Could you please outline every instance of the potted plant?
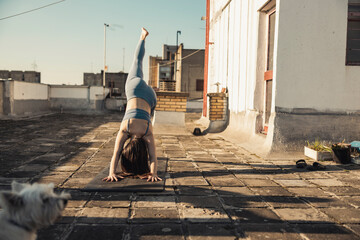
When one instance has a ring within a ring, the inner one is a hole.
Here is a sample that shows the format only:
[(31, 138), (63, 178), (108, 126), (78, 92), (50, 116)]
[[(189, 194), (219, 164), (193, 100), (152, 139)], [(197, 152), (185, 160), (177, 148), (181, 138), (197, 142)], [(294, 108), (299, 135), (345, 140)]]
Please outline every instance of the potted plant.
[(332, 154), (330, 153), (332, 152), (331, 148), (322, 143), (318, 140), (313, 141), (315, 142), (309, 143), (307, 140), (307, 146), (304, 147), (304, 155), (313, 159), (317, 161), (320, 160), (332, 160), (333, 158)]
[(345, 164), (351, 163), (351, 144), (345, 143), (344, 142), (333, 144), (331, 148), (333, 153), (334, 160), (340, 163)]

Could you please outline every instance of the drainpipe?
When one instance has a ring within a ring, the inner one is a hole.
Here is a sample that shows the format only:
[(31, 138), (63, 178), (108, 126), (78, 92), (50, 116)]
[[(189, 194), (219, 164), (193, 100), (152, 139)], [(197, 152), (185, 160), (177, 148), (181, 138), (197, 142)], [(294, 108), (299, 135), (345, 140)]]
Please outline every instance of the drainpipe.
[(204, 79), (203, 98), (203, 116), (206, 117), (207, 115), (207, 98), (208, 78), (208, 67), (209, 39), (209, 35), (210, 15), (210, 0), (206, 0), (206, 34), (205, 53), (204, 73)]

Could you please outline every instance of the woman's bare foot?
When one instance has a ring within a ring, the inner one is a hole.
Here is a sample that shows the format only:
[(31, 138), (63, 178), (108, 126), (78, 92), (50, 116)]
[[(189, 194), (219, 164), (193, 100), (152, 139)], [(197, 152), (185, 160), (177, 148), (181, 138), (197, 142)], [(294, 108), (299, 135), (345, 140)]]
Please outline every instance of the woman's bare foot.
[(141, 36), (141, 40), (145, 40), (146, 38), (149, 34), (149, 32), (144, 28), (142, 28)]

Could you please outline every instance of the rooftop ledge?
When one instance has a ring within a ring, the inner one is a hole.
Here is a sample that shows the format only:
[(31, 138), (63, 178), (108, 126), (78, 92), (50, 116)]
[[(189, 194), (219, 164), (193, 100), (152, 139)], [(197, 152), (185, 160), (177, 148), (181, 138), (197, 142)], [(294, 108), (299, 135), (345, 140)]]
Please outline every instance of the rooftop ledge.
[(188, 97), (189, 95), (189, 93), (185, 92), (181, 92), (165, 91), (157, 91), (156, 94), (158, 96), (168, 96), (183, 97)]

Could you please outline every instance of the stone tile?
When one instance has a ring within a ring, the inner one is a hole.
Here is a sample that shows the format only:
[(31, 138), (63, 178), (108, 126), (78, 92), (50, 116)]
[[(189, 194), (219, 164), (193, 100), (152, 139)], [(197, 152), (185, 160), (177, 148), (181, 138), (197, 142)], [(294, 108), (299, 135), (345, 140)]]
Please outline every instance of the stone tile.
[[(175, 191), (174, 186), (166, 186), (166, 182), (165, 184), (165, 187), (163, 191), (159, 192), (156, 193), (157, 196), (164, 196), (162, 195), (166, 196), (175, 195)], [(154, 193), (149, 191), (147, 192), (137, 192), (135, 193), (139, 196), (143, 196), (154, 195)]]
[(174, 196), (139, 196), (133, 201), (134, 205), (134, 207), (139, 208), (174, 208), (176, 207), (175, 198)]
[(85, 187), (93, 178), (71, 178), (61, 186), (64, 188), (77, 189), (81, 189)]
[(268, 187), (272, 186), (274, 187), (279, 185), (277, 184), (271, 180), (255, 179), (243, 179), (241, 180), (245, 183), (244, 184), (250, 187)]
[(288, 191), (293, 193), (298, 196), (317, 196), (315, 197), (329, 196), (330, 194), (325, 192), (322, 190), (318, 188), (312, 187), (291, 187), (286, 189), (288, 190)]
[(158, 223), (156, 224), (132, 224), (131, 227), (130, 233), (127, 234), (128, 238), (123, 238), (126, 239), (131, 239), (138, 240), (136, 239), (147, 240), (183, 240), (185, 239), (181, 224), (165, 223)]
[(236, 174), (234, 175), (241, 180), (246, 179), (263, 179), (267, 180), (269, 178), (265, 175), (260, 174), (255, 170), (243, 170), (245, 171), (240, 171), (241, 173), (238, 171), (232, 171)]
[(337, 186), (343, 186), (344, 184), (340, 181), (336, 179), (330, 178), (326, 178), (328, 179), (309, 179), (308, 181), (316, 185), (324, 187)]
[(219, 201), (218, 197), (214, 196), (178, 196), (177, 198), (180, 205), (180, 206), (185, 207), (205, 208), (221, 208), (222, 206), (221, 202)]
[(227, 210), (228, 213), (234, 221), (238, 221), (241, 223), (249, 222), (256, 223), (254, 222), (261, 223), (265, 223), (282, 222), (282, 221), (272, 210), (264, 208), (243, 208), (239, 209), (231, 209)]
[(97, 193), (92, 197), (91, 197), (89, 202), (86, 205), (86, 207), (91, 207), (110, 208), (129, 207), (130, 205), (130, 197), (128, 194), (118, 193)]
[(276, 239), (277, 240), (302, 240), (303, 238), (292, 228), (286, 224), (282, 223), (256, 223), (244, 224), (240, 223), (239, 229), (244, 233), (244, 235), (252, 240)]
[(281, 179), (294, 180), (299, 179), (301, 178), (297, 175), (292, 173), (285, 173), (281, 174), (274, 174), (269, 176), (269, 178), (274, 180), (277, 179)]
[(224, 204), (225, 208), (263, 208), (267, 207), (266, 203), (258, 196), (244, 197), (232, 197), (222, 196), (221, 198)]
[(224, 210), (220, 209), (202, 208), (182, 208), (184, 209), (180, 209), (181, 217), (182, 219), (192, 223), (204, 223), (211, 222), (222, 223), (226, 223), (231, 221), (230, 219)]
[(206, 178), (210, 183), (213, 186), (219, 187), (222, 186), (244, 186), (244, 184), (238, 179), (233, 176), (220, 176), (218, 177), (206, 177)]
[(10, 178), (0, 177), (0, 185), (2, 186), (11, 185), (13, 181), (21, 183), (24, 183), (29, 182), (30, 178)]
[(185, 177), (183, 178), (178, 178), (174, 179), (175, 183), (178, 185), (185, 186), (209, 186), (208, 182), (202, 177)]
[(109, 239), (121, 239), (122, 237), (125, 233), (128, 227), (127, 225), (118, 225), (120, 224), (112, 225), (84, 225), (76, 224), (73, 229), (69, 235), (66, 239), (67, 240), (77, 240), (84, 239), (88, 240)]
[(279, 180), (274, 180), (274, 181), (283, 186), (288, 187), (308, 187), (315, 186), (303, 180), (291, 180), (281, 179), (277, 179)]
[(255, 193), (258, 195), (263, 196), (290, 196), (294, 195), (282, 187), (278, 187), (280, 186), (276, 187), (251, 187), (250, 189)]
[(337, 222), (344, 223), (360, 223), (360, 209), (340, 209), (332, 208), (328, 208), (326, 209), (322, 209), (323, 212), (329, 216), (335, 219), (336, 219)]
[(96, 207), (92, 208), (84, 208), (77, 220), (79, 223), (98, 224), (105, 224), (103, 223), (110, 224), (125, 223), (127, 220), (129, 216), (129, 209), (127, 208), (103, 208)]
[(320, 197), (299, 197), (302, 199), (308, 202), (317, 208), (353, 208), (352, 206), (341, 200), (335, 197), (329, 197), (324, 196)]
[(253, 193), (249, 188), (245, 187), (214, 187), (214, 188), (218, 195), (223, 196), (235, 196), (239, 197), (252, 196), (254, 195), (254, 191)]
[(233, 225), (227, 224), (188, 224), (187, 227), (189, 234), (188, 238), (191, 240), (232, 240), (237, 239), (237, 234), (236, 229)]
[(49, 240), (47, 239), (56, 240), (62, 240), (63, 238), (63, 237), (70, 227), (70, 225), (62, 224), (56, 224), (45, 228), (41, 229), (37, 232), (37, 240)]
[(310, 206), (300, 199), (296, 197), (278, 196), (263, 196), (264, 201), (271, 205), (274, 208), (309, 208)]
[(304, 172), (298, 172), (297, 175), (302, 178), (305, 179), (326, 179), (330, 178), (328, 173), (324, 171), (306, 171)]
[(360, 235), (360, 224), (347, 224), (348, 227), (354, 232), (358, 235)]
[(213, 195), (215, 194), (213, 190), (208, 186), (177, 186), (176, 188), (176, 192), (180, 195), (184, 195), (201, 196), (208, 196)]
[(48, 174), (40, 176), (34, 180), (38, 183), (40, 183), (47, 184), (52, 183), (56, 186), (54, 187), (62, 185), (70, 175), (69, 173), (65, 174), (61, 173), (48, 173)]
[(66, 207), (63, 211), (60, 218), (56, 221), (57, 223), (68, 224), (73, 223), (77, 217), (81, 214), (81, 209), (77, 208)]
[(310, 208), (304, 209), (284, 208), (282, 209), (276, 209), (274, 210), (281, 219), (285, 221), (294, 222), (331, 222), (331, 220), (324, 214), (314, 209)]
[(343, 187), (324, 187), (322, 188), (324, 191), (332, 193), (338, 196), (360, 196), (360, 189), (355, 188), (346, 186), (341, 186)]
[(349, 197), (340, 197), (340, 199), (358, 208), (360, 208), (360, 196), (353, 196)]
[(305, 235), (308, 239), (321, 240), (352, 240), (359, 239), (359, 237), (354, 234), (350, 231), (342, 226), (335, 224), (299, 224), (293, 226), (301, 233)]
[(176, 222), (180, 223), (180, 219), (178, 210), (175, 208), (136, 208), (131, 211), (133, 212), (132, 213), (130, 219), (132, 222), (141, 223), (147, 223), (162, 222), (166, 221), (167, 222)]

